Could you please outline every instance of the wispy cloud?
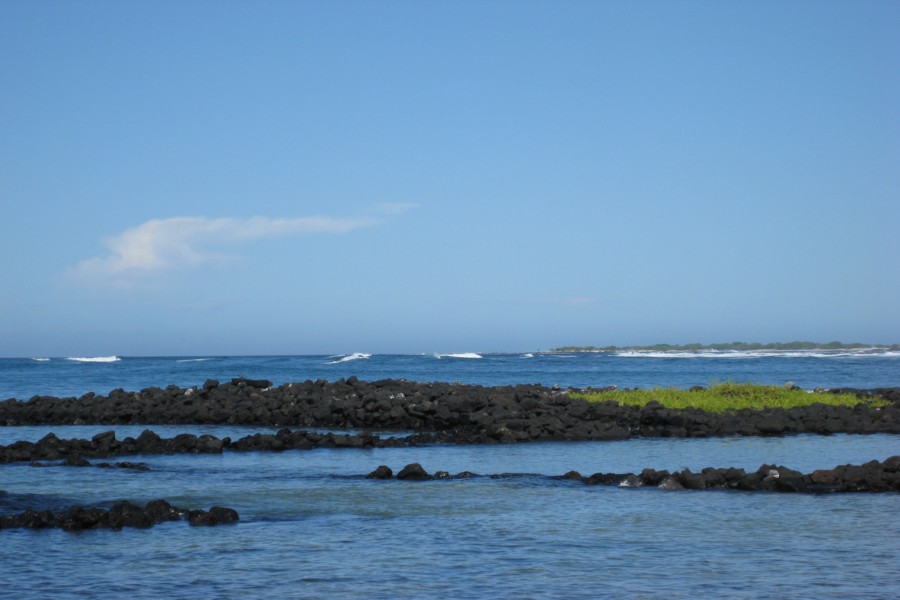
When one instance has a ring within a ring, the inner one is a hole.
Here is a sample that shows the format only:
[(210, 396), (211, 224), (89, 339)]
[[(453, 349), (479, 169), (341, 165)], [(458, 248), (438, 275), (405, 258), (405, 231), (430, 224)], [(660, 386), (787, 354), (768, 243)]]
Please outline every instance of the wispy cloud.
[(109, 253), (79, 262), (69, 273), (75, 280), (88, 281), (126, 282), (132, 277), (197, 266), (226, 258), (219, 250), (225, 246), (264, 238), (311, 234), (341, 234), (382, 223), (382, 219), (364, 218), (339, 218), (316, 216), (314, 217), (282, 218), (255, 217), (246, 219), (232, 218), (178, 217), (150, 220), (103, 241)]

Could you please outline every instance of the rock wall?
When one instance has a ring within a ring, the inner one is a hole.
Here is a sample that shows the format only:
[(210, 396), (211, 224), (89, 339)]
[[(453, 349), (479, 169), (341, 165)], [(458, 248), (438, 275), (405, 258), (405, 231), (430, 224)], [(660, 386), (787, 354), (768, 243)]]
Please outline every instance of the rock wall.
[[(588, 476), (572, 471), (551, 479), (577, 481), (589, 485), (611, 485), (626, 488), (652, 487), (667, 490), (726, 490), (804, 493), (893, 492), (900, 491), (900, 456), (893, 456), (882, 462), (874, 460), (861, 465), (841, 465), (831, 469), (817, 470), (807, 474), (782, 466), (762, 465), (757, 471), (748, 473), (742, 468), (719, 468), (707, 467), (697, 474), (688, 469), (676, 472), (646, 468), (638, 474), (630, 473), (598, 473)], [(416, 481), (447, 479), (467, 479), (475, 477), (511, 477), (515, 474), (482, 475), (466, 472), (455, 475), (440, 470), (430, 475), (418, 462), (404, 466), (396, 475), (387, 465), (381, 465), (365, 477), (372, 479), (385, 480), (395, 478), (399, 480)]]
[(120, 530), (125, 527), (136, 528), (148, 528), (163, 522), (185, 520), (195, 526), (204, 526), (233, 523), (239, 520), (238, 512), (230, 508), (214, 506), (208, 511), (199, 509), (189, 510), (170, 505), (167, 501), (161, 499), (151, 501), (143, 506), (126, 501), (115, 502), (109, 509), (95, 506), (73, 506), (63, 511), (41, 510), (30, 509), (16, 515), (0, 515), (0, 529), (22, 528), (37, 529), (59, 528), (69, 531), (79, 531), (87, 529), (107, 529)]
[[(633, 437), (693, 437), (739, 435), (778, 435), (802, 433), (900, 433), (900, 387), (867, 391), (851, 390), (860, 396), (860, 404), (852, 408), (819, 404), (795, 409), (742, 410), (714, 413), (693, 409), (667, 409), (653, 402), (644, 407), (622, 406), (612, 402), (591, 403), (568, 396), (564, 391), (537, 385), (487, 387), (444, 383), (420, 383), (397, 380), (364, 382), (353, 377), (335, 382), (309, 381), (273, 387), (270, 381), (239, 378), (223, 383), (210, 380), (200, 387), (149, 388), (133, 393), (118, 388), (105, 396), (89, 393), (77, 399), (37, 396), (25, 402), (12, 399), (0, 403), (0, 425), (57, 424), (233, 424), (296, 427), (379, 429), (446, 433), (457, 443), (480, 443), (540, 440), (609, 440)], [(874, 407), (864, 402), (873, 396), (890, 400), (890, 406)]]

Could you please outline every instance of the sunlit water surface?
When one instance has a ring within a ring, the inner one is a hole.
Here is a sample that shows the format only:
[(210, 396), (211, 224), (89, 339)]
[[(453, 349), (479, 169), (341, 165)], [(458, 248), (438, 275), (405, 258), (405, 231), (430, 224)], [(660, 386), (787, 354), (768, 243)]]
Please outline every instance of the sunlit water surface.
[[(715, 491), (698, 492), (592, 486), (546, 478), (574, 469), (586, 474), (601, 471), (637, 471), (645, 467), (670, 469), (735, 466), (756, 470), (762, 463), (782, 464), (805, 471), (884, 458), (899, 451), (900, 435), (823, 437), (682, 439), (355, 450), (349, 449), (131, 457), (149, 464), (151, 472), (62, 466), (38, 468), (22, 463), (0, 467), (0, 488), (13, 492), (0, 507), (12, 513), (28, 503), (62, 507), (75, 503), (102, 503), (124, 498), (142, 502), (159, 497), (188, 508), (228, 505), (242, 514), (239, 524), (202, 529), (181, 522), (161, 524), (149, 530), (67, 532), (16, 530), (0, 531), (6, 559), (0, 563), (0, 573), (8, 596), (82, 597), (99, 593), (135, 597), (283, 597), (340, 598), (453, 597), (471, 598), (646, 597), (895, 597), (900, 591), (900, 576), (894, 566), (900, 550), (899, 497), (896, 493), (816, 496)], [(358, 478), (383, 463), (396, 470), (414, 461), (429, 469), (509, 476), (420, 482), (380, 481)], [(86, 427), (2, 428), (4, 438), (34, 439), (53, 429), (60, 438), (82, 436)], [(165, 437), (186, 430), (182, 427), (154, 427)]]
[[(238, 524), (198, 529), (181, 522), (165, 523), (148, 530), (67, 532), (63, 531), (0, 530), (2, 597), (79, 598), (100, 596), (140, 598), (621, 598), (892, 598), (900, 596), (900, 494), (805, 495), (596, 487), (548, 478), (572, 470), (589, 473), (736, 466), (755, 471), (763, 462), (808, 471), (900, 455), (900, 435), (652, 440), (359, 450), (323, 449), (308, 451), (127, 457), (147, 463), (151, 471), (0, 464), (0, 513), (129, 499), (141, 503), (160, 497), (185, 508), (233, 507), (242, 515)], [(45, 394), (78, 396), (88, 391), (202, 384), (206, 378), (226, 379), (242, 375), (282, 383), (322, 377), (399, 378), (492, 385), (536, 382), (566, 386), (681, 387), (726, 380), (778, 384), (791, 380), (804, 387), (885, 387), (900, 384), (900, 360), (895, 356), (687, 357), (563, 356), (532, 354), (467, 357), (408, 356), (123, 358), (112, 363), (0, 358), (0, 399)], [(416, 482), (367, 480), (361, 477), (383, 463), (396, 471), (414, 461), (433, 471), (510, 474), (506, 477)], [(51, 431), (62, 438), (89, 438), (110, 426), (0, 427), (0, 444), (39, 439)], [(164, 438), (187, 432), (234, 438), (271, 429), (235, 426), (150, 426)], [(138, 436), (145, 426), (114, 426), (118, 437)]]

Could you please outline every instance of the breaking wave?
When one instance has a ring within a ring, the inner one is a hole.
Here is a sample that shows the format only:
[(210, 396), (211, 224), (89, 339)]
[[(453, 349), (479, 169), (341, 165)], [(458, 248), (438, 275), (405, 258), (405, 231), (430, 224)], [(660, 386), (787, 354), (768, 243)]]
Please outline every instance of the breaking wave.
[(174, 362), (180, 363), (191, 362), (202, 362), (212, 360), (209, 358), (192, 358), (188, 359), (178, 359)]
[(677, 351), (648, 351), (632, 350), (615, 352), (613, 356), (628, 358), (709, 358), (734, 359), (775, 358), (865, 358), (870, 357), (889, 358), (900, 357), (900, 351), (873, 349), (866, 349), (854, 350), (820, 350), (800, 351), (788, 350), (780, 351), (774, 350), (724, 351), (709, 350), (693, 352)]
[(67, 360), (76, 362), (91, 363), (108, 363), (117, 362), (121, 360), (118, 356), (106, 356), (104, 357), (68, 357)]
[[(330, 358), (337, 358), (336, 360), (327, 362), (324, 364), (336, 364), (356, 360), (365, 359), (369, 359), (371, 356), (371, 354), (363, 353), (354, 353), (349, 355), (338, 355)], [(336, 357), (341, 356), (341, 358)]]
[(49, 362), (50, 360), (50, 358), (34, 358), (30, 359), (36, 362)]
[(481, 355), (473, 352), (469, 352), (465, 353), (456, 353), (438, 354), (434, 354), (435, 357), (439, 359), (444, 358), (472, 359), (479, 359), (483, 358)]

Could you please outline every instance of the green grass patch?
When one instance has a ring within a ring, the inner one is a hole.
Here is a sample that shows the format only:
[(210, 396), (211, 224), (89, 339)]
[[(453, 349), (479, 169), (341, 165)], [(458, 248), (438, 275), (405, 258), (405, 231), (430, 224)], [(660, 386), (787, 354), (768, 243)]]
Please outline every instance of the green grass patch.
[(618, 390), (569, 393), (571, 397), (581, 398), (593, 402), (613, 401), (623, 405), (632, 405), (643, 406), (652, 401), (656, 401), (667, 408), (680, 409), (691, 407), (712, 412), (719, 412), (742, 409), (791, 408), (811, 405), (815, 403), (844, 406), (854, 406), (861, 403), (873, 406), (883, 406), (890, 403), (885, 400), (860, 398), (852, 394), (810, 393), (800, 389), (792, 389), (785, 387), (750, 384), (720, 383), (703, 390), (693, 391), (671, 388), (655, 388), (651, 390)]

